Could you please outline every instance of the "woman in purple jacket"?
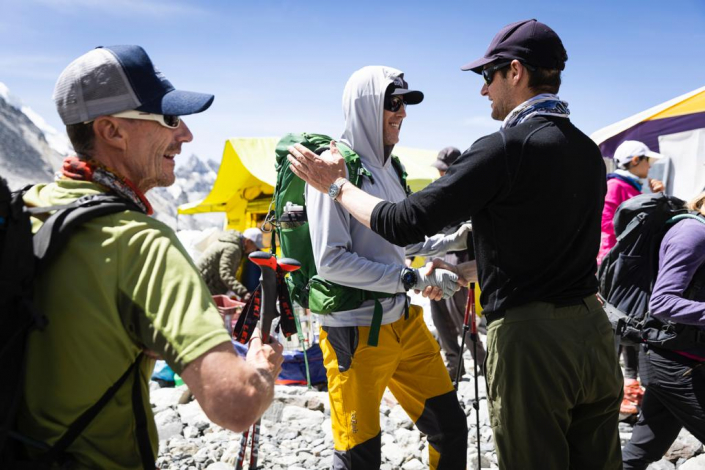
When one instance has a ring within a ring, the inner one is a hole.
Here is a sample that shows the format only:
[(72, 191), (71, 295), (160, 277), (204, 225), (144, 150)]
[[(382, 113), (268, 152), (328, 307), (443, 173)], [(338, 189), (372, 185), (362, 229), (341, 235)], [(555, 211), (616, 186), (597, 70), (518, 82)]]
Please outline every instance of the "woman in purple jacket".
[[(678, 351), (651, 347), (641, 356), (640, 371), (645, 388), (640, 416), (630, 440), (623, 450), (624, 470), (645, 469), (651, 462), (661, 459), (684, 427), (702, 442), (705, 442), (705, 342), (697, 342), (685, 345)], [(659, 269), (649, 306), (653, 316), (664, 321), (693, 326), (705, 331), (705, 191), (687, 205), (689, 209), (700, 214), (698, 219), (685, 219), (675, 224), (666, 234), (661, 244), (659, 255)]]

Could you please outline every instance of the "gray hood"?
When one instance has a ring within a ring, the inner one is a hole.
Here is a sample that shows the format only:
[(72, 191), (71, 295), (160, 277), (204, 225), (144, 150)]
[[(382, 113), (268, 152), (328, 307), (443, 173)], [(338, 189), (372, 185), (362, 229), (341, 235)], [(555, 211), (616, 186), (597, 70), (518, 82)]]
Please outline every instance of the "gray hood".
[(395, 78), (403, 78), (403, 72), (394, 68), (383, 66), (367, 66), (355, 72), (350, 78), (345, 86), (342, 103), (345, 122), (345, 129), (340, 139), (358, 154), (366, 164), (381, 167), (385, 165), (385, 157), (383, 139), (383, 109), (385, 93), (389, 85), (393, 83)]

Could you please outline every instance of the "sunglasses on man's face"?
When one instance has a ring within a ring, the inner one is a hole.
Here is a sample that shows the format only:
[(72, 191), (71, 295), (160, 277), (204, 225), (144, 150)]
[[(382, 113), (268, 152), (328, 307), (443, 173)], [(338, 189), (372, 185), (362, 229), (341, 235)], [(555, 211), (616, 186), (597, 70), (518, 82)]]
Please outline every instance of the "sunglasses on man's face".
[(164, 115), (144, 112), (133, 110), (113, 114), (110, 116), (129, 119), (148, 120), (156, 121), (165, 127), (172, 129), (178, 128), (180, 124), (180, 117), (175, 115)]
[(487, 68), (482, 70), (482, 75), (487, 86), (490, 86), (493, 80), (494, 76), (497, 71), (510, 65), (511, 61), (507, 62), (504, 62)]
[[(511, 65), (512, 61), (504, 62), (482, 70), (482, 75), (484, 79), (487, 86), (490, 86), (493, 81), (495, 73), (499, 70), (508, 66)], [(520, 62), (525, 68), (532, 72), (536, 70), (536, 68), (523, 62)]]
[(397, 95), (398, 96), (391, 96), (385, 99), (384, 105), (384, 109), (391, 112), (398, 112), (402, 106), (406, 107), (406, 103), (402, 97)]

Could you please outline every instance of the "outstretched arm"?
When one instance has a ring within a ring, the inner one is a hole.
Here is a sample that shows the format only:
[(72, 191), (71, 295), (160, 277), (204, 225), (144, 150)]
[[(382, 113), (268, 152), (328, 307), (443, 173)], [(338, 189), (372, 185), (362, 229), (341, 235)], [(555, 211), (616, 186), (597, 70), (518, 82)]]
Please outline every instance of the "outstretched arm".
[[(325, 194), (330, 186), (339, 178), (346, 178), (345, 161), (332, 140), (330, 152), (325, 152), (321, 157), (299, 144), (289, 147), (289, 154), (288, 159), (293, 172), (315, 189)], [(370, 229), (370, 221), (372, 212), (375, 206), (384, 200), (372, 196), (349, 183), (344, 185), (336, 200), (356, 219)]]

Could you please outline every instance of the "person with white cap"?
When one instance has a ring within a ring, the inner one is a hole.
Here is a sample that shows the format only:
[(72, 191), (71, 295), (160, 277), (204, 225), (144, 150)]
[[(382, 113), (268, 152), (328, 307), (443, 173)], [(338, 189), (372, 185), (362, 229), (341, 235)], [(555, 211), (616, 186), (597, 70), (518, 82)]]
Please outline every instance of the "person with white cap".
[[(471, 218), (484, 317), (488, 323), (486, 373), (488, 405), (500, 469), (554, 469), (617, 470), (622, 468), (618, 424), (618, 414), (623, 382), (616, 355), (611, 325), (597, 298), (596, 255), (599, 247), (600, 219), (606, 187), (605, 168), (598, 146), (570, 122), (568, 105), (557, 96), (567, 55), (561, 40), (550, 27), (533, 19), (509, 24), (497, 33), (483, 57), (461, 68), (481, 74), (484, 80), (480, 93), (490, 100), (492, 118), (503, 122), (499, 131), (479, 139), (450, 166), (446, 175), (401, 201), (386, 201), (350, 184), (343, 184), (336, 201), (358, 221), (392, 243), (403, 246), (420, 241), (449, 224)], [(294, 172), (320, 191), (326, 191), (332, 183), (345, 178), (344, 162), (336, 153), (318, 155), (299, 145), (290, 147), (288, 159)]]
[(613, 219), (617, 209), (622, 202), (642, 193), (643, 185), (642, 180), (646, 179), (652, 193), (664, 191), (664, 185), (660, 180), (648, 179), (648, 173), (654, 160), (662, 158), (661, 154), (651, 151), (643, 142), (628, 140), (623, 142), (617, 147), (613, 159), (617, 167), (615, 172), (607, 174), (607, 190), (602, 217), (601, 230), (601, 243), (598, 255), (598, 264), (601, 264), (603, 258), (616, 243), (616, 237), (614, 232)]
[(207, 285), (212, 295), (236, 295), (244, 301), (248, 300), (251, 294), (246, 287), (237, 277), (237, 273), (243, 261), (247, 259), (247, 255), (263, 248), (262, 233), (259, 228), (249, 228), (241, 233), (235, 230), (228, 230), (219, 235), (216, 242), (209, 245), (197, 262), (197, 266)]
[[(282, 364), (282, 346), (278, 343), (262, 344), (261, 337), (252, 341), (245, 361), (236, 354), (211, 295), (188, 254), (171, 228), (149, 216), (153, 211), (145, 194), (149, 189), (174, 183), (175, 158), (193, 137), (182, 116), (203, 112), (213, 103), (213, 95), (177, 90), (155, 66), (143, 48), (133, 45), (99, 47), (74, 60), (59, 76), (53, 98), (77, 155), (65, 159), (61, 176), (52, 183), (35, 185), (23, 196), (26, 206), (45, 207), (67, 204), (79, 199), (109, 192), (135, 209), (91, 219), (77, 229), (35, 283), (35, 307), (49, 319), (46, 328), (32, 330), (27, 339), (24, 392), (19, 405), (17, 430), (18, 452), (32, 463), (1, 465), (5, 468), (109, 468), (154, 470), (159, 440), (149, 397), (149, 380), (156, 356), (162, 356), (174, 371), (179, 373), (210, 420), (233, 431), (245, 431), (261, 416), (273, 399), (274, 380)], [(61, 451), (49, 457), (46, 448), (61, 444)], [(99, 410), (84, 428), (85, 419), (97, 406)], [(36, 232), (43, 221), (33, 217), (33, 228)]]
[[(651, 151), (644, 143), (633, 140), (626, 140), (617, 147), (613, 158), (617, 168), (615, 172), (607, 174), (607, 189), (601, 222), (601, 242), (597, 260), (598, 266), (607, 254), (616, 243), (613, 219), (618, 207), (625, 201), (642, 193), (643, 185), (642, 181), (647, 178), (653, 160), (662, 158), (661, 154)], [(620, 347), (624, 362), (624, 395), (620, 408), (621, 419), (637, 414), (643, 395), (643, 389), (638, 380), (638, 366), (639, 362), (637, 348), (628, 345)], [(651, 192), (659, 192), (665, 190), (662, 181), (647, 179)]]

